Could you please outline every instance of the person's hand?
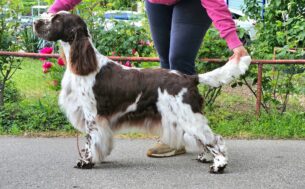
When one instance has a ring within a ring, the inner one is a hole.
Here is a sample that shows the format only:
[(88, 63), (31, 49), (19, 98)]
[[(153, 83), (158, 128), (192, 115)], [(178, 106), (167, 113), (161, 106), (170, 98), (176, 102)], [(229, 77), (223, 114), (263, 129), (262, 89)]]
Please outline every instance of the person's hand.
[(235, 62), (235, 63), (239, 63), (241, 57), (246, 56), (248, 56), (249, 55), (247, 51), (244, 47), (245, 46), (241, 46), (234, 48), (233, 51), (234, 54), (229, 58), (229, 60)]
[(49, 19), (51, 18), (56, 14), (48, 12), (43, 12), (45, 13), (42, 13), (40, 17), (44, 19)]

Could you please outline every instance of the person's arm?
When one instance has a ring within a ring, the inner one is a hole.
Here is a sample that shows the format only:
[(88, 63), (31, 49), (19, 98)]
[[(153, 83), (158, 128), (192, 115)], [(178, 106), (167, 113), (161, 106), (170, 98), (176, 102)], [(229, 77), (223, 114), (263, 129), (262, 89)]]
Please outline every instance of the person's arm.
[(56, 13), (60, 11), (68, 11), (72, 9), (78, 4), (82, 1), (80, 0), (55, 0), (53, 4), (50, 7), (48, 11), (48, 13)]
[(226, 40), (228, 46), (234, 53), (230, 58), (230, 60), (235, 60), (233, 61), (239, 62), (240, 58), (243, 56), (247, 56), (248, 54), (247, 50), (244, 47), (237, 34), (235, 22), (233, 21), (232, 16), (224, 0), (201, 0), (202, 5), (206, 8), (207, 13), (212, 20), (214, 25), (218, 30), (220, 32), (220, 36)]
[(242, 46), (242, 42), (239, 39), (236, 31), (236, 27), (235, 23), (232, 18), (232, 16), (224, 0), (201, 0), (202, 4), (205, 8), (207, 12), (207, 13), (212, 20), (214, 25), (219, 32), (220, 32), (220, 36), (225, 39), (228, 45), (228, 46), (231, 50), (239, 46)]

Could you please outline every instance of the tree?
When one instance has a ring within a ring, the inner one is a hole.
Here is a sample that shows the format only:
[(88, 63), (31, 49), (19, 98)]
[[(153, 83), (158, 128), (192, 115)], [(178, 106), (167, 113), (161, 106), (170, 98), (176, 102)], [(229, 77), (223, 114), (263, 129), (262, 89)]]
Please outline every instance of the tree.
[[(0, 50), (7, 51), (15, 51), (19, 50), (19, 46), (17, 40), (17, 33), (19, 24), (16, 20), (16, 15), (12, 14), (12, 12), (8, 11), (4, 11), (0, 5), (0, 13), (1, 11), (0, 18)], [(0, 108), (3, 107), (4, 103), (4, 93), (7, 82), (9, 81), (19, 68), (20, 64), (20, 59), (10, 56), (0, 56)]]
[[(275, 54), (277, 59), (297, 59), (304, 58), (305, 52), (305, 0), (271, 0), (264, 8), (262, 5), (260, 0), (244, 0), (245, 5), (244, 10), (246, 16), (256, 20), (257, 38), (250, 46), (251, 53), (254, 58), (261, 59), (272, 59)], [(290, 94), (297, 94), (305, 86), (302, 86), (302, 82), (299, 78), (305, 71), (304, 67), (299, 65), (286, 65), (268, 66), (264, 66), (263, 91), (263, 104), (265, 109), (267, 110), (274, 106), (280, 113), (285, 112)], [(253, 84), (256, 84), (257, 80), (256, 75), (252, 73)], [(255, 91), (251, 88), (251, 84), (244, 80), (246, 84), (256, 96)]]

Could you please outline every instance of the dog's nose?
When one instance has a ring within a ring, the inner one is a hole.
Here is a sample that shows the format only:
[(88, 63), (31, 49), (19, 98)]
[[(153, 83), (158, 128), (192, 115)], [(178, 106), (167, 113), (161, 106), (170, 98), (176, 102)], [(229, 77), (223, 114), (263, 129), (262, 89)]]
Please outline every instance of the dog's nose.
[(36, 25), (41, 21), (39, 20), (35, 20), (34, 23), (34, 25)]

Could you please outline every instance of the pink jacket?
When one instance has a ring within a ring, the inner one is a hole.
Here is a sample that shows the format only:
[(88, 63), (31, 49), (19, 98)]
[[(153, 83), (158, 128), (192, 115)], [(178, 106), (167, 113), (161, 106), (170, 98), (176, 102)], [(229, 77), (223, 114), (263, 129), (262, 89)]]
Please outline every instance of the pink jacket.
[[(215, 27), (219, 30), (220, 34), (221, 37), (225, 39), (230, 49), (233, 49), (237, 47), (242, 45), (242, 44), (238, 37), (235, 24), (231, 16), (231, 14), (227, 7), (224, 0), (201, 0), (202, 5), (206, 8), (207, 13), (212, 20)], [(54, 13), (55, 13), (62, 10), (66, 10), (67, 11), (72, 9), (78, 4), (82, 1), (80, 0), (55, 0), (55, 1), (51, 7), (50, 6), (49, 12)], [(148, 0), (152, 3), (155, 3), (168, 5), (172, 5), (178, 2), (180, 0)]]

